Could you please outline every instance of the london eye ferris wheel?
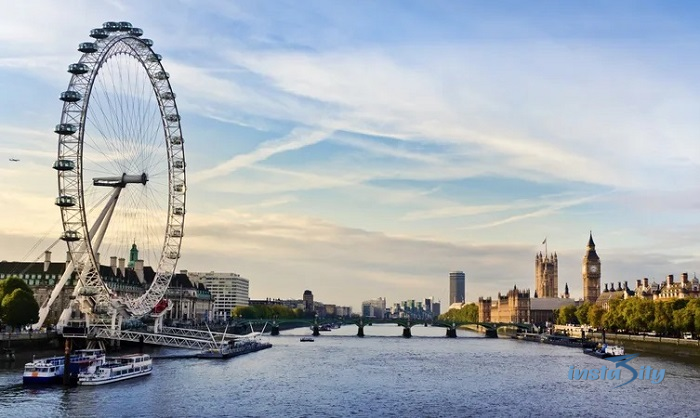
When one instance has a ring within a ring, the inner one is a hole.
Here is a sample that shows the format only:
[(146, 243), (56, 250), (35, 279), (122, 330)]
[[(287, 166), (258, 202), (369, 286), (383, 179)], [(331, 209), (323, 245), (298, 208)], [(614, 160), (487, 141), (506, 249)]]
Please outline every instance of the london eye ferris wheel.
[[(153, 41), (143, 37), (143, 31), (127, 22), (107, 22), (89, 33), (93, 40), (79, 44), (80, 60), (67, 66), (71, 81), (60, 95), (63, 105), (60, 122), (55, 128), (58, 139), (58, 156), (53, 166), (58, 175), (58, 195), (55, 202), (60, 209), (63, 223), (62, 239), (67, 242), (71, 259), (70, 267), (78, 278), (74, 292), (83, 313), (95, 316), (119, 312), (123, 315), (140, 316), (148, 313), (164, 296), (178, 261), (183, 233), (186, 189), (185, 160), (180, 118), (168, 75), (161, 62), (161, 56), (152, 50)], [(146, 291), (131, 298), (116, 294), (108, 285), (105, 275), (115, 274), (116, 259), (123, 273), (123, 261), (131, 248), (137, 248), (139, 258), (133, 268)]]

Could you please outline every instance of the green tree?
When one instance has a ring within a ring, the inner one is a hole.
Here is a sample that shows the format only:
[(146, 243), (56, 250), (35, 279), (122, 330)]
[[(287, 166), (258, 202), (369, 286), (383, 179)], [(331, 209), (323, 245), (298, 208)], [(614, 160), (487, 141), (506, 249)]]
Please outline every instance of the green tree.
[(623, 300), (618, 307), (621, 311), (621, 315), (624, 321), (624, 325), (623, 328), (636, 332), (643, 330), (647, 330), (653, 322), (654, 312), (653, 301), (634, 297)]
[[(14, 326), (7, 318), (8, 315), (14, 319), (15, 313), (13, 312), (9, 312), (4, 303), (5, 298), (10, 296), (17, 290), (21, 290), (27, 293), (33, 298), (33, 292), (29, 286), (21, 279), (15, 276), (0, 280), (0, 319), (6, 324)], [(33, 322), (38, 322), (38, 305), (35, 300), (33, 305), (37, 305), (36, 310), (37, 319)], [(28, 321), (21, 324), (22, 325), (28, 324), (32, 321)], [(13, 302), (10, 306), (12, 307), (17, 306)]]
[(438, 320), (442, 321), (451, 322), (478, 322), (478, 307), (476, 303), (465, 304), (461, 309), (452, 309), (438, 317)]
[(13, 327), (20, 327), (28, 324), (32, 324), (38, 321), (38, 315), (39, 307), (31, 292), (17, 287), (13, 292), (4, 296), (1, 303), (3, 312), (3, 322)]
[(685, 308), (688, 309), (693, 313), (694, 320), (693, 323), (693, 328), (695, 333), (700, 333), (700, 299), (692, 299)]
[(556, 323), (559, 325), (564, 325), (572, 323), (576, 324), (580, 323), (579, 322), (576, 315), (577, 309), (574, 305), (569, 305), (559, 308)]
[(279, 319), (290, 319), (303, 317), (303, 310), (299, 309), (293, 309), (280, 305), (254, 305), (252, 306), (245, 306), (237, 307), (232, 310), (232, 317), (235, 318), (240, 317), (246, 319), (271, 319), (275, 317)]
[(603, 328), (616, 332), (620, 329), (624, 329), (626, 322), (623, 316), (621, 306), (622, 302), (623, 301), (619, 299), (609, 300), (609, 308), (607, 312), (605, 312), (602, 318), (602, 324)]
[(576, 309), (575, 315), (578, 320), (579, 325), (580, 324), (589, 324), (588, 314), (592, 305), (590, 302), (584, 302), (583, 304)]
[(654, 320), (652, 324), (653, 331), (667, 335), (672, 334), (674, 330), (673, 321), (673, 301), (657, 301), (654, 306)]
[(33, 292), (29, 286), (21, 279), (15, 276), (13, 276), (5, 279), (0, 280), (0, 302), (6, 295), (10, 295), (15, 289), (22, 289), (28, 292), (33, 294)]
[(600, 306), (593, 304), (588, 311), (588, 319), (587, 323), (591, 326), (597, 328), (601, 328), (603, 323), (602, 319), (605, 312)]
[(686, 332), (695, 332), (695, 313), (693, 308), (687, 306), (683, 308), (673, 311), (673, 323), (674, 327), (677, 331), (681, 333)]
[(649, 299), (634, 298), (640, 300), (637, 306), (639, 318), (639, 325), (641, 330), (648, 330), (652, 329), (654, 318), (654, 302)]

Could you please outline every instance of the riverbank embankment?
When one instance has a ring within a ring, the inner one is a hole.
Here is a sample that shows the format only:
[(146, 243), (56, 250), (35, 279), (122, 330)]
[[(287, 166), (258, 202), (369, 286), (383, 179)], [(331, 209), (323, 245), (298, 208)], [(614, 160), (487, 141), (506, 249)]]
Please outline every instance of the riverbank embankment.
[[(689, 340), (677, 338), (671, 338), (643, 335), (613, 334), (606, 333), (605, 339), (607, 344), (612, 344), (621, 345), (625, 347), (626, 352), (641, 352), (665, 356), (686, 357), (700, 360), (700, 340), (694, 339)], [(602, 335), (599, 333), (591, 333), (586, 336), (595, 342), (602, 342)]]

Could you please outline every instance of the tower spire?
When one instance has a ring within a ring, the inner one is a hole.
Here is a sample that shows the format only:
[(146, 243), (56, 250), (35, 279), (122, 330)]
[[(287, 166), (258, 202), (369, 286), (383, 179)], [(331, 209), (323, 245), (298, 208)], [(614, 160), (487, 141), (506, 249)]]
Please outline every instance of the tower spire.
[(589, 238), (588, 247), (594, 248), (595, 246), (592, 236), (592, 231), (589, 231)]
[(128, 266), (131, 268), (135, 268), (135, 264), (138, 259), (138, 254), (139, 252), (136, 244), (134, 239), (134, 242), (130, 251), (130, 254)]

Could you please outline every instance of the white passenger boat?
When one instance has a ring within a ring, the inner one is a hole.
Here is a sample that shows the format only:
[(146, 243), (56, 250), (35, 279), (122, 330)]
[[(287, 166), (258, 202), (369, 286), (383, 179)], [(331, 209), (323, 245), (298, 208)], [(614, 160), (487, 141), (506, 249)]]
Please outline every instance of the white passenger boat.
[(600, 349), (584, 349), (584, 353), (597, 357), (601, 358), (605, 358), (617, 356), (621, 356), (625, 355), (625, 351), (623, 346), (620, 346), (603, 344)]
[(152, 373), (152, 361), (149, 355), (145, 354), (133, 354), (112, 358), (108, 358), (104, 364), (89, 368), (86, 372), (78, 375), (78, 384), (88, 386), (101, 385), (125, 380), (148, 375)]
[[(25, 364), (23, 375), (23, 384), (38, 384), (57, 383), (63, 380), (65, 356), (55, 356), (53, 357), (35, 359), (31, 362)], [(70, 357), (69, 373), (73, 381), (78, 374), (86, 371), (88, 367), (100, 365), (106, 361), (105, 351), (98, 349), (83, 349), (75, 351)]]

